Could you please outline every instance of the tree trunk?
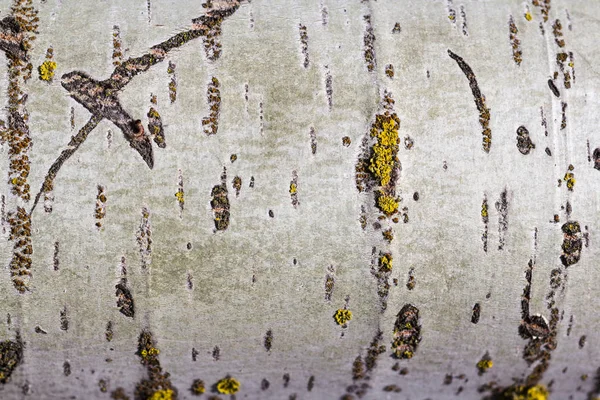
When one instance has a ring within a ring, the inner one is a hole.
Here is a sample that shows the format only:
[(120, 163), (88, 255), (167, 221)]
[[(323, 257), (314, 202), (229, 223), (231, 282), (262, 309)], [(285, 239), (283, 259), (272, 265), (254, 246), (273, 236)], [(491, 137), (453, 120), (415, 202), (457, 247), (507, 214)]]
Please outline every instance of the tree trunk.
[(191, 399), (196, 394), (253, 399), (593, 399), (600, 395), (599, 331), (595, 231), (600, 225), (600, 142), (595, 115), (600, 103), (596, 43), (600, 7), (593, 1), (542, 0), (518, 1), (246, 1), (169, 2), (164, 0), (84, 2), (14, 0), (4, 2), (0, 49), (5, 56), (5, 121), (0, 133), (1, 197), (0, 253), (5, 267), (0, 284), (0, 399)]

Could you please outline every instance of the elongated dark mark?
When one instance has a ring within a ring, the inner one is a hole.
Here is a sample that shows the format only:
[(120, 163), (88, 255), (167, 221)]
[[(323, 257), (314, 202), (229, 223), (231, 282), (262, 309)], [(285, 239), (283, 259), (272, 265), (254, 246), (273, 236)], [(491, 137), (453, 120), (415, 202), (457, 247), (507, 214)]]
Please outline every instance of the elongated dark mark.
[(267, 352), (270, 352), (272, 347), (273, 337), (273, 333), (271, 329), (268, 329), (266, 333), (264, 339), (264, 341), (263, 345)]
[(518, 29), (515, 23), (512, 14), (509, 18), (509, 37), (511, 44), (513, 55), (513, 59), (516, 64), (520, 66), (522, 59), (522, 51), (520, 45), (520, 41), (517, 37)]
[(304, 58), (303, 63), (304, 68), (308, 68), (309, 64), (308, 43), (308, 38), (307, 29), (305, 25), (299, 24), (299, 30), (301, 46), (301, 50)]
[(105, 332), (105, 339), (109, 342), (111, 342), (113, 338), (114, 333), (113, 332), (113, 326), (112, 321), (108, 321)]
[(330, 112), (333, 107), (333, 79), (331, 76), (331, 71), (330, 73), (329, 68), (326, 64), (325, 69), (325, 93), (327, 97), (327, 105), (329, 106), (329, 110)]
[(58, 271), (60, 262), (59, 259), (59, 241), (55, 241), (54, 246), (53, 263), (53, 267), (54, 271)]
[(466, 13), (464, 5), (461, 5), (460, 8), (460, 13), (462, 21), (461, 26), (463, 35), (465, 36), (469, 36), (468, 32), (467, 21)]
[(498, 219), (499, 228), (498, 226), (499, 234), (499, 243), (498, 250), (503, 250), (505, 245), (505, 236), (508, 229), (508, 196), (507, 189), (504, 189), (500, 196), (500, 198), (495, 204), (497, 210), (499, 214), (498, 216), (499, 220)]
[(161, 117), (157, 110), (151, 106), (147, 114), (148, 120), (148, 132), (153, 139), (156, 144), (159, 148), (166, 148), (165, 135)]
[(138, 244), (139, 248), (142, 269), (146, 269), (151, 263), (152, 249), (152, 231), (150, 219), (150, 212), (146, 207), (142, 207), (142, 216), (140, 226), (136, 235), (136, 240)]
[(323, 4), (323, 1), (320, 2), (321, 15), (322, 25), (325, 26), (328, 24), (329, 17), (328, 10), (327, 6)]
[(451, 58), (454, 59), (467, 78), (474, 98), (475, 103), (480, 114), (479, 120), (483, 129), (482, 133), (483, 137), (483, 150), (489, 153), (491, 146), (492, 133), (489, 127), (490, 115), (490, 110), (485, 103), (485, 96), (483, 96), (479, 88), (475, 75), (469, 65), (459, 56), (448, 49), (448, 53)]
[(600, 170), (600, 148), (596, 148), (593, 152), (594, 168), (598, 170)]
[(560, 93), (558, 89), (554, 83), (552, 79), (549, 79), (548, 81), (548, 85), (553, 94), (558, 98), (559, 96), (560, 98)]
[(484, 225), (484, 230), (481, 237), (483, 244), (483, 248), (484, 252), (487, 252), (488, 246), (488, 233), (489, 215), (489, 211), (487, 197), (485, 194), (482, 202), (481, 211), (481, 213), (482, 221)]
[[(110, 77), (102, 81), (95, 80), (82, 71), (73, 71), (63, 75), (61, 84), (75, 100), (85, 107), (92, 115), (91, 119), (73, 139), (51, 167), (44, 181), (40, 193), (48, 191), (52, 186), (53, 181), (58, 171), (66, 160), (75, 152), (91, 132), (102, 119), (107, 119), (117, 126), (122, 132), (131, 145), (141, 156), (150, 169), (154, 166), (154, 160), (151, 142), (148, 136), (144, 135), (143, 128), (139, 130), (135, 121), (121, 106), (118, 95), (123, 88), (137, 75), (147, 71), (153, 66), (165, 60), (167, 55), (171, 50), (176, 49), (197, 38), (204, 37), (207, 41), (205, 45), (209, 60), (220, 57), (220, 44), (215, 41), (220, 32), (220, 27), (223, 20), (234, 13), (240, 6), (239, 0), (223, 0), (217, 7), (209, 9), (206, 14), (192, 20), (191, 29), (178, 33), (165, 41), (153, 46), (148, 53), (136, 58), (130, 58), (116, 66)], [(38, 194), (32, 210), (39, 199), (40, 194)]]
[(230, 214), (230, 204), (228, 198), (228, 194), (226, 182), (227, 177), (225, 167), (221, 176), (221, 184), (214, 186), (211, 192), (212, 199), (211, 204), (214, 214), (214, 222), (216, 230), (226, 230), (229, 224)]
[(327, 301), (331, 301), (332, 296), (334, 288), (335, 280), (335, 267), (331, 264), (327, 269), (327, 273), (325, 279), (325, 300)]
[(476, 303), (473, 307), (471, 321), (473, 324), (477, 324), (479, 322), (481, 310), (481, 307), (479, 303)]
[(60, 312), (60, 329), (64, 331), (68, 331), (69, 327), (69, 322), (66, 305)]
[(220, 358), (221, 351), (219, 346), (215, 346), (213, 349), (212, 356), (215, 361), (218, 361)]
[(212, 77), (212, 78), (208, 85), (207, 90), (207, 100), (210, 112), (208, 117), (204, 117), (202, 120), (203, 129), (205, 134), (209, 135), (216, 134), (218, 130), (218, 126), (220, 111), (221, 104), (220, 87), (220, 82), (216, 77)]
[(364, 45), (364, 56), (368, 71), (371, 72), (375, 69), (376, 63), (374, 42), (375, 40), (375, 36), (373, 28), (371, 24), (371, 16), (366, 14), (363, 18), (366, 24), (366, 29), (364, 35), (363, 41)]

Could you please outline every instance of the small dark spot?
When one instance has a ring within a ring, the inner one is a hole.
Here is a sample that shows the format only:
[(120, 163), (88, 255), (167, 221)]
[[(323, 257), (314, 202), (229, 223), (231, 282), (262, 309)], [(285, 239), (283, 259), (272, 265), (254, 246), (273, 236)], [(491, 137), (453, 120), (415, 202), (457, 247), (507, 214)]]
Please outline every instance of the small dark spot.
[(220, 358), (220, 350), (219, 346), (215, 346), (212, 353), (212, 356), (215, 361), (218, 361)]
[(394, 371), (398, 371), (400, 370), (400, 366), (398, 362), (396, 362), (392, 367), (391, 369)]
[(273, 337), (273, 333), (271, 329), (268, 329), (264, 338), (264, 345), (265, 349), (269, 352), (271, 350), (272, 346)]
[(269, 213), (269, 217), (274, 218), (274, 212), (271, 210), (269, 210), (268, 215)]
[(419, 194), (418, 192), (414, 192), (413, 196), (413, 200), (416, 201), (420, 200), (419, 199)]
[(486, 299), (489, 299), (491, 296), (491, 292), (488, 292), (486, 295)]
[(270, 382), (266, 379), (262, 379), (261, 384), (261, 388), (263, 391), (268, 389), (270, 385)]
[(71, 366), (69, 362), (67, 361), (66, 360), (63, 364), (63, 372), (65, 376), (69, 376), (71, 373)]
[(199, 354), (199, 352), (194, 348), (192, 348), (192, 359), (194, 362), (197, 361), (197, 357)]
[(408, 368), (404, 367), (406, 368), (402, 368), (399, 373), (404, 376), (408, 374), (409, 372)]
[(458, 396), (463, 390), (463, 386), (461, 386), (456, 390), (458, 391), (454, 394)]
[(578, 344), (580, 349), (581, 349), (585, 346), (586, 340), (586, 335), (584, 335), (580, 337)]
[(447, 170), (448, 166), (447, 167), (447, 162), (445, 161), (443, 161), (443, 169), (446, 170)]
[(548, 156), (552, 156), (551, 150), (547, 147), (546, 146), (545, 151)]
[(444, 383), (445, 385), (449, 385), (451, 384), (453, 380), (453, 376), (450, 374), (446, 374), (444, 378), (443, 384)]
[(394, 384), (390, 384), (392, 385), (388, 385), (383, 388), (383, 391), (388, 392), (393, 392), (397, 393), (401, 392), (401, 388)]
[(310, 376), (309, 381), (308, 379), (307, 389), (309, 392), (313, 390), (315, 378), (314, 376)]
[(287, 373), (283, 375), (283, 382), (284, 388), (287, 388), (289, 384), (290, 380), (290, 375)]
[(293, 260), (293, 264), (296, 265), (297, 265), (297, 260), (295, 257)]
[(192, 248), (192, 244), (189, 242), (188, 241), (186, 248), (187, 246), (187, 250), (191, 250)]

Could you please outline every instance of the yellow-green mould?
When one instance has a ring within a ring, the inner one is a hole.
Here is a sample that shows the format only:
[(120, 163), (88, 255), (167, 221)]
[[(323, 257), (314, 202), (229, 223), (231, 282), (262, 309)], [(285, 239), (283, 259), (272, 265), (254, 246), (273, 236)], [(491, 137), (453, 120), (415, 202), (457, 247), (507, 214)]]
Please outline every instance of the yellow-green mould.
[(38, 67), (39, 75), (40, 79), (49, 82), (53, 79), (54, 75), (54, 72), (57, 66), (56, 62), (50, 60), (46, 60)]
[(229, 376), (227, 376), (219, 381), (217, 384), (217, 391), (222, 394), (234, 394), (238, 392), (240, 387), (240, 382), (235, 379)]

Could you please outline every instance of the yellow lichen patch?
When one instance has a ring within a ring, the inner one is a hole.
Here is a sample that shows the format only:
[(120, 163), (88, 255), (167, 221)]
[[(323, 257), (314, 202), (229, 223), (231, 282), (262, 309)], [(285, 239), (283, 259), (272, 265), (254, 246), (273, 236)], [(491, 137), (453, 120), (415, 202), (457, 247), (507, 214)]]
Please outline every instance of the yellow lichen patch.
[(573, 191), (574, 186), (576, 182), (576, 181), (572, 172), (567, 172), (564, 177), (564, 181), (566, 182), (567, 187), (569, 191)]
[(530, 387), (527, 391), (527, 395), (526, 399), (529, 400), (547, 400), (548, 398), (548, 392), (546, 388), (542, 385), (537, 385)]
[(549, 400), (549, 393), (544, 385), (539, 384), (537, 385), (530, 386), (514, 385), (509, 387), (504, 390), (500, 395), (502, 399), (521, 400)]
[(527, 21), (531, 21), (532, 20), (532, 16), (530, 12), (526, 12), (524, 15), (524, 16)]
[(153, 393), (149, 400), (172, 400), (173, 398), (173, 390), (169, 389), (165, 389), (167, 390), (159, 390)]
[(217, 384), (217, 391), (222, 394), (234, 394), (239, 391), (240, 385), (240, 384), (237, 380), (233, 378), (228, 376), (220, 380)]
[(338, 325), (344, 325), (352, 319), (352, 313), (350, 310), (346, 309), (338, 309), (335, 314), (334, 317)]
[(205, 385), (203, 381), (199, 379), (195, 379), (193, 383), (191, 389), (192, 393), (196, 395), (199, 395), (205, 393)]
[(398, 212), (398, 208), (399, 204), (398, 199), (392, 196), (386, 195), (379, 191), (379, 195), (377, 199), (377, 206), (386, 216), (390, 216)]
[(488, 216), (488, 206), (486, 201), (485, 200), (482, 204), (481, 214), (482, 218), (487, 218)]
[(385, 254), (379, 258), (379, 266), (381, 271), (387, 272), (391, 272), (392, 270), (392, 262), (393, 260), (391, 254), (387, 253), (389, 254)]
[(47, 60), (39, 66), (38, 70), (40, 79), (49, 82), (53, 79), (54, 75), (54, 72), (57, 66), (56, 62), (49, 60)]
[(289, 193), (292, 194), (292, 195), (297, 193), (297, 186), (296, 184), (292, 182), (290, 185)]
[(480, 372), (485, 372), (493, 366), (493, 361), (489, 359), (483, 359), (477, 363), (477, 368), (478, 368)]
[(160, 352), (159, 349), (152, 347), (148, 350), (145, 349), (141, 351), (141, 355), (143, 359), (145, 359), (150, 356), (156, 356), (161, 353)]
[(182, 204), (183, 202), (184, 204), (184, 192), (180, 187), (179, 190), (175, 193), (175, 197), (176, 197), (178, 202)]
[(397, 160), (396, 156), (398, 149), (398, 130), (400, 121), (396, 114), (387, 115), (385, 114), (380, 114), (376, 116), (376, 120), (371, 130), (371, 136), (377, 137), (377, 143), (372, 146), (373, 153), (370, 159), (369, 171), (374, 174), (380, 185), (385, 186), (390, 182), (394, 166)]

